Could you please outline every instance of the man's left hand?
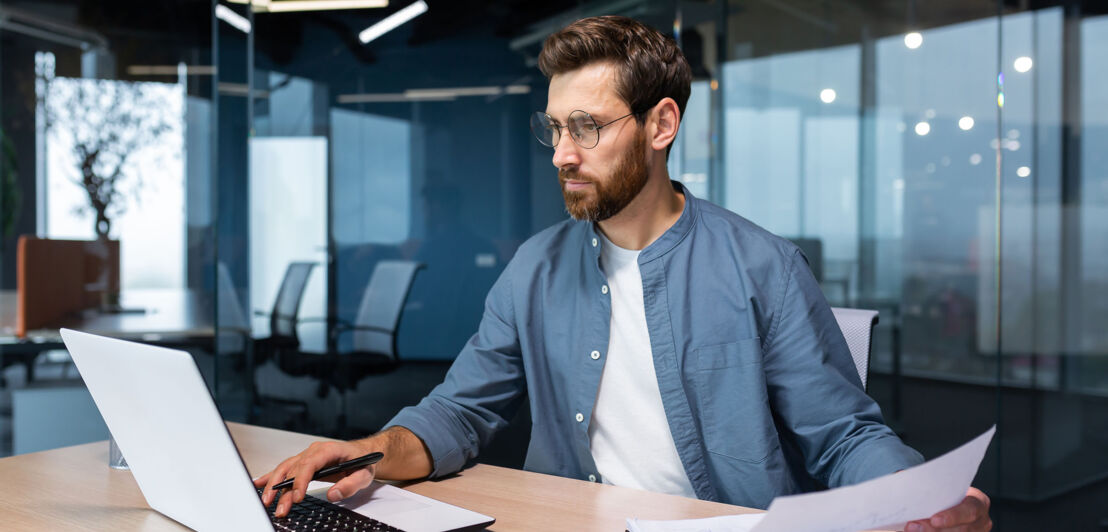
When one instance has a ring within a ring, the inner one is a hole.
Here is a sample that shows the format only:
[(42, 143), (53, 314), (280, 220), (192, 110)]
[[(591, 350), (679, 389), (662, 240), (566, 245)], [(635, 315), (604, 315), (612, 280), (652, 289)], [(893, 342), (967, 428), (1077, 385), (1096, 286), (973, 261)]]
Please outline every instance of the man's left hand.
[(965, 498), (958, 505), (938, 513), (926, 520), (914, 521), (907, 524), (904, 532), (928, 532), (944, 530), (975, 531), (987, 531), (992, 529), (992, 522), (989, 516), (990, 499), (982, 492), (976, 488), (970, 487)]

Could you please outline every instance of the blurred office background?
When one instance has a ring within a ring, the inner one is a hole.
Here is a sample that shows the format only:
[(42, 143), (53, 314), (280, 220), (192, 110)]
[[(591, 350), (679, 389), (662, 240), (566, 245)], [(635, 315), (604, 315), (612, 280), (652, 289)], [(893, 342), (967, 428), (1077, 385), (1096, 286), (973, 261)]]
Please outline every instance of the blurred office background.
[[(187, 349), (194, 355), (226, 419), (333, 436), (356, 436), (374, 430), (437, 383), (480, 319), (485, 294), (522, 240), (565, 217), (550, 151), (531, 139), (528, 113), (545, 108), (546, 82), (534, 64), (544, 36), (578, 17), (601, 14), (630, 15), (676, 37), (693, 66), (695, 82), (669, 172), (691, 190), (801, 245), (831, 305), (878, 309), (869, 388), (893, 429), (930, 458), (997, 424), (1000, 429), (975, 482), (992, 497), (999, 530), (1108, 530), (1108, 203), (1108, 4), (1090, 0), (609, 0), (427, 0), (425, 13), (410, 0), (180, 0), (176, 1), (0, 0), (0, 456), (101, 439), (107, 434), (55, 334), (59, 323)], [(526, 447), (529, 419), (524, 411), (481, 460), (519, 467)], [(87, 296), (60, 314), (30, 306), (55, 299), (70, 280)], [(398, 12), (417, 16), (367, 43), (363, 30)], [(52, 245), (81, 240), (79, 252)]]

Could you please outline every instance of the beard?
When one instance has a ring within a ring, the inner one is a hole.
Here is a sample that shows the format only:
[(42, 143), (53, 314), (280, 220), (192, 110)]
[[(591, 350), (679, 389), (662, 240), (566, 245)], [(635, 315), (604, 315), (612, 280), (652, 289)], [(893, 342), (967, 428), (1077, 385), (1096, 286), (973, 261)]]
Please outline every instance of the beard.
[[(636, 135), (629, 149), (622, 154), (614, 169), (606, 179), (598, 179), (584, 175), (575, 170), (559, 170), (558, 177), (561, 184), (567, 212), (574, 220), (597, 222), (606, 220), (622, 211), (639, 193), (647, 182), (649, 174), (644, 159), (646, 140), (645, 132), (640, 129)], [(593, 185), (592, 190), (570, 191), (565, 186), (568, 180), (589, 182)]]

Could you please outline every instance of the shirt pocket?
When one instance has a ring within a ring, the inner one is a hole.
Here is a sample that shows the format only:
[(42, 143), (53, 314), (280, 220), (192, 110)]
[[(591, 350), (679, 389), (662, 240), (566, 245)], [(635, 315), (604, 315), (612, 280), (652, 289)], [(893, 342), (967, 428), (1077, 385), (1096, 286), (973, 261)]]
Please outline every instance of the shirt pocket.
[(692, 377), (696, 387), (695, 394), (699, 409), (700, 424), (707, 450), (712, 453), (747, 462), (762, 462), (780, 447), (768, 399), (759, 337), (736, 342), (702, 347), (695, 350), (695, 366)]

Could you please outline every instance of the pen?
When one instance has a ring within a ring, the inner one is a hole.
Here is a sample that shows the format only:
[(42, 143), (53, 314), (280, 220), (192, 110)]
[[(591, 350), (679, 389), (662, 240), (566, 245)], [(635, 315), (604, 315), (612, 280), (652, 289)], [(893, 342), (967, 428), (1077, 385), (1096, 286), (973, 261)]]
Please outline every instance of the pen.
[[(317, 472), (313, 475), (312, 480), (318, 480), (340, 472), (356, 469), (379, 462), (385, 456), (380, 452), (374, 452), (339, 464), (322, 469)], [(289, 478), (273, 486), (272, 489), (277, 490), (291, 487), (295, 479)]]

